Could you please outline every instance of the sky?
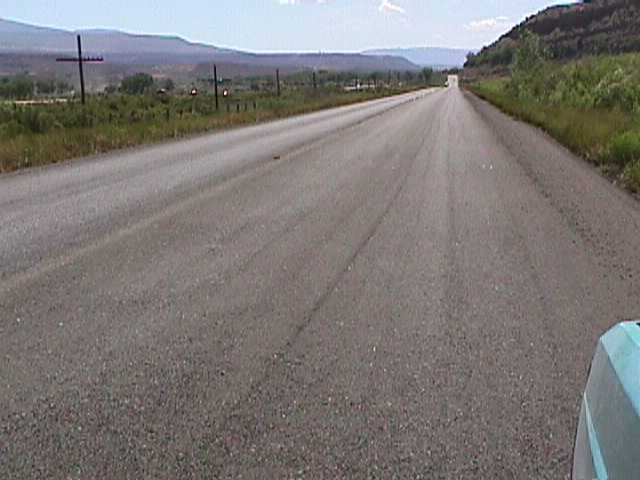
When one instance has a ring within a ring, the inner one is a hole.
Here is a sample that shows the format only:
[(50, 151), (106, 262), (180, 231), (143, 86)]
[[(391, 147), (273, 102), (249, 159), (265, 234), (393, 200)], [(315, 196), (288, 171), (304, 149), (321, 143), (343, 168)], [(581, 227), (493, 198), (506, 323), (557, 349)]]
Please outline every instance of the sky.
[(558, 2), (545, 0), (242, 0), (94, 0), (1, 0), (0, 18), (68, 29), (109, 28), (138, 33), (174, 34), (193, 41), (257, 52), (276, 51), (324, 52), (333, 51), (360, 51), (370, 48), (424, 46), (439, 46), (472, 49), (488, 44), (529, 15)]

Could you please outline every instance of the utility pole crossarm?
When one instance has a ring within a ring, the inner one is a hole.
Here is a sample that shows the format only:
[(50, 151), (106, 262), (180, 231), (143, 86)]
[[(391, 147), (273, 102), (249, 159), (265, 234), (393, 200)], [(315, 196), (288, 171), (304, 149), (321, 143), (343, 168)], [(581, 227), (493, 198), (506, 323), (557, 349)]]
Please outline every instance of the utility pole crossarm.
[[(103, 57), (83, 57), (82, 60), (83, 63), (99, 63), (104, 61)], [(60, 57), (55, 59), (58, 62), (73, 62), (77, 63), (79, 61), (78, 57)]]

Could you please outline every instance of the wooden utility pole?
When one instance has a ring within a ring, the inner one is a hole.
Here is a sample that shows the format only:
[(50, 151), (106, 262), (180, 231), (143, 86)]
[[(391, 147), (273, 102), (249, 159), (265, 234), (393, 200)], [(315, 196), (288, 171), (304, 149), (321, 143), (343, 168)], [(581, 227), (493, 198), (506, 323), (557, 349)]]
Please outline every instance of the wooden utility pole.
[(213, 71), (214, 77), (214, 88), (215, 102), (215, 106), (216, 112), (219, 108), (218, 85), (217, 67), (215, 63), (214, 65), (214, 73)]
[(88, 57), (84, 58), (82, 55), (82, 50), (81, 39), (80, 35), (77, 35), (77, 44), (78, 56), (74, 58), (75, 57), (63, 57), (55, 59), (58, 62), (74, 62), (78, 63), (79, 69), (80, 82), (81, 90), (81, 101), (84, 106), (85, 103), (85, 87), (83, 67), (84, 62), (98, 63), (103, 62), (103, 57)]
[(77, 35), (78, 62), (79, 68), (79, 72), (81, 87), (81, 99), (83, 106), (85, 103), (85, 87), (84, 80), (83, 65), (82, 52), (81, 39), (80, 35)]

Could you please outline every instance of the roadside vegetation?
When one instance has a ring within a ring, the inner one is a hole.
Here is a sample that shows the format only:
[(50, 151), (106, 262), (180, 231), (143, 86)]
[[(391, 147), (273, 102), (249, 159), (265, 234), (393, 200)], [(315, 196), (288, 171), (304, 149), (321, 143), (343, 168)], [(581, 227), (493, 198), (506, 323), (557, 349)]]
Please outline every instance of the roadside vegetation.
[(443, 76), (426, 70), (391, 84), (383, 83), (379, 77), (370, 76), (356, 80), (351, 88), (317, 80), (315, 86), (309, 80), (309, 75), (304, 79), (300, 76), (284, 79), (280, 97), (275, 94), (272, 79), (250, 78), (250, 84), (232, 86), (225, 83), (220, 85), (219, 110), (215, 109), (215, 100), (211, 86), (199, 90), (197, 95), (190, 95), (191, 88), (177, 88), (169, 78), (156, 81), (148, 74), (138, 74), (124, 79), (118, 87), (108, 87), (99, 95), (89, 96), (85, 106), (72, 98), (42, 97), (34, 103), (13, 100), (33, 98), (34, 85), (26, 78), (3, 80), (13, 99), (0, 102), (0, 172), (7, 172), (29, 167), (50, 164), (73, 158), (169, 139), (176, 139), (208, 131), (255, 123), (388, 96), (406, 92), (430, 85), (441, 85), (444, 81)]
[(551, 61), (548, 52), (538, 37), (533, 34), (525, 32), (513, 57), (510, 76), (506, 77), (477, 80), (466, 86), (469, 90), (515, 117), (539, 126), (578, 154), (598, 165), (605, 174), (617, 180), (632, 191), (640, 192), (640, 54), (589, 57), (563, 64)]
[(0, 77), (0, 99), (26, 99), (31, 98), (37, 93), (45, 95), (51, 95), (55, 94), (62, 95), (71, 91), (72, 87), (66, 82), (53, 79), (42, 79), (34, 80), (25, 75), (19, 75), (10, 77)]

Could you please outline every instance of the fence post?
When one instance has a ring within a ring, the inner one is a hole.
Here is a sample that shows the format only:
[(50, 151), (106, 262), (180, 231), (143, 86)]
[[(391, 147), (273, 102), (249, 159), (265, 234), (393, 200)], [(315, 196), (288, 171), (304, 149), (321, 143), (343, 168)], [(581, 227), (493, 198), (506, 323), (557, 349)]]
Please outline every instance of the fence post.
[(277, 96), (280, 96), (280, 84), (279, 69), (276, 69), (276, 78), (277, 92)]

